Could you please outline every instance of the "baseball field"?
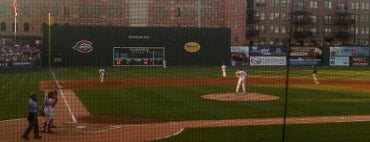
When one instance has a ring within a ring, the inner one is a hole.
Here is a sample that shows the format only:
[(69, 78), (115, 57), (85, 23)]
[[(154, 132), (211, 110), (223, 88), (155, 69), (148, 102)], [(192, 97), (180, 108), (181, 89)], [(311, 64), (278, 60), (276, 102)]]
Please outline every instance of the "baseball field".
[[(0, 74), (1, 93), (0, 98), (0, 129), (2, 141), (22, 141), (21, 135), (27, 125), (27, 103), (31, 92), (37, 92), (41, 104), (45, 92), (54, 89), (58, 89), (59, 99), (56, 109), (55, 119), (57, 127), (54, 134), (42, 134), (42, 139), (36, 141), (131, 141), (192, 142), (225, 141), (278, 142), (282, 141), (291, 142), (312, 141), (327, 142), (370, 141), (370, 136), (368, 130), (370, 126), (370, 67), (318, 67), (318, 78), (321, 84), (315, 84), (312, 78), (311, 67), (287, 67), (283, 66), (265, 67), (242, 67), (248, 74), (246, 84), (247, 94), (234, 94), (237, 80), (233, 75), (238, 67), (227, 67), (227, 77), (223, 79), (220, 66), (174, 67), (165, 68), (157, 67), (105, 67), (106, 78), (103, 84), (99, 82), (98, 67), (85, 67), (45, 69), (39, 72), (25, 73)], [(40, 116), (39, 124), (44, 120)]]

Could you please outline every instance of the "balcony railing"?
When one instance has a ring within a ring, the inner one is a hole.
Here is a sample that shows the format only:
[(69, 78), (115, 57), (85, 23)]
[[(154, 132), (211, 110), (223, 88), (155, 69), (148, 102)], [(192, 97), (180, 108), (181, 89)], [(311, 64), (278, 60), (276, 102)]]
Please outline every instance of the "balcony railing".
[(336, 25), (351, 25), (355, 23), (355, 20), (354, 19), (350, 19), (338, 18), (339, 19), (335, 19), (334, 21)]
[(348, 38), (353, 36), (353, 33), (352, 32), (344, 31), (339, 31), (337, 32), (336, 32), (335, 36), (338, 38)]
[(312, 18), (304, 18), (302, 19), (295, 19), (291, 22), (293, 22), (293, 24), (300, 25), (312, 24), (313, 22)]
[(294, 10), (293, 14), (298, 15), (304, 15), (309, 13), (306, 7), (296, 7)]
[(338, 15), (352, 15), (352, 13), (350, 13), (347, 7), (339, 6), (336, 7), (336, 12), (334, 12)]
[(310, 31), (294, 31), (293, 34), (294, 37), (298, 38), (302, 38), (311, 37), (312, 36), (312, 32)]
[(257, 37), (255, 36), (259, 35), (259, 31), (255, 30), (247, 30), (246, 33), (246, 37)]
[(247, 17), (246, 22), (249, 24), (254, 24), (260, 21), (259, 19), (261, 18), (257, 17)]

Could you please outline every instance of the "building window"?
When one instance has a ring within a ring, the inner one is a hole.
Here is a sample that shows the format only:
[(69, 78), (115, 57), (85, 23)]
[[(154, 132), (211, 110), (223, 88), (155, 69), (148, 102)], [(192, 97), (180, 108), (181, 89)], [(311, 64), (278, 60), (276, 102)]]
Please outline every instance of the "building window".
[(332, 16), (328, 15), (326, 15), (325, 17), (324, 15), (324, 20), (325, 24), (331, 24), (332, 22)]
[(311, 28), (310, 30), (313, 36), (316, 36), (317, 34), (317, 29), (315, 28)]
[(324, 30), (325, 33), (323, 33), (327, 36), (330, 36), (332, 31), (331, 28), (325, 28), (325, 32)]
[(361, 22), (365, 23), (369, 22), (369, 15), (361, 15), (361, 20), (360, 18)]
[[(184, 17), (193, 16), (194, 12), (194, 8), (190, 7), (189, 8), (187, 7), (178, 7), (176, 11), (176, 16), (179, 17)], [(205, 14), (203, 10), (201, 10), (201, 15), (204, 16), (204, 14)]]
[(266, 6), (266, 4), (265, 0), (256, 0), (256, 6), (258, 7), (262, 6)]
[(80, 5), (79, 8), (79, 14), (81, 15), (85, 13), (85, 6), (84, 5)]
[(319, 8), (318, 7), (318, 2), (316, 1), (310, 1), (310, 8), (315, 9)]
[(296, 9), (300, 10), (304, 10), (304, 6), (303, 2), (298, 2), (296, 6), (297, 6)]
[(282, 34), (286, 34), (287, 33), (286, 28), (285, 26), (281, 26), (281, 32)]
[(53, 12), (52, 10), (52, 15), (56, 16), (57, 15), (59, 14), (59, 8), (56, 6), (55, 6), (52, 8)]
[(167, 15), (167, 8), (165, 7), (155, 7), (155, 16), (160, 17), (166, 17)]
[[(122, 6), (118, 5), (120, 6), (117, 6), (116, 10), (117, 16), (122, 16)], [(97, 8), (98, 8), (98, 7), (97, 6)]]
[(256, 17), (259, 17), (261, 21), (264, 21), (265, 19), (265, 13), (256, 13)]
[(332, 2), (330, 1), (325, 1), (325, 8), (328, 9), (332, 9)]
[(265, 26), (261, 25), (257, 25), (256, 27), (256, 31), (258, 31), (258, 33), (264, 33), (265, 31)]
[(30, 13), (30, 9), (29, 5), (24, 5), (22, 10), (23, 14), (29, 14)]
[(270, 33), (273, 33), (278, 34), (279, 32), (279, 26), (275, 25), (271, 25), (273, 26), (270, 26)]
[(270, 20), (278, 20), (279, 18), (279, 13), (277, 12), (273, 13), (270, 13)]
[(100, 7), (98, 6), (95, 7), (95, 13), (94, 11), (95, 15), (100, 15)]
[(64, 7), (63, 10), (64, 15), (67, 16), (69, 15), (69, 11), (68, 7)]
[(92, 15), (93, 13), (93, 9), (91, 5), (88, 5), (87, 8), (87, 14)]
[(26, 22), (24, 24), (23, 30), (24, 28), (24, 32), (29, 32), (29, 24), (30, 23)]
[(317, 16), (313, 15), (309, 17), (312, 18), (310, 20), (314, 23), (318, 22), (317, 21)]
[(7, 13), (8, 9), (9, 6), (5, 4), (0, 4), (0, 13), (3, 14)]
[(281, 7), (284, 8), (289, 7), (291, 0), (281, 0)]
[(41, 9), (40, 7), (40, 12), (42, 15), (50, 13), (49, 12), (49, 11), (46, 7), (42, 7)]
[(279, 4), (280, 0), (271, 0), (271, 7), (276, 7), (274, 8), (279, 7), (280, 2)]
[(4, 32), (6, 31), (6, 24), (7, 23), (3, 22), (1, 24), (1, 31)]
[(109, 5), (108, 8), (108, 13), (110, 16), (114, 16), (115, 10), (114, 11), (114, 6), (113, 5)]

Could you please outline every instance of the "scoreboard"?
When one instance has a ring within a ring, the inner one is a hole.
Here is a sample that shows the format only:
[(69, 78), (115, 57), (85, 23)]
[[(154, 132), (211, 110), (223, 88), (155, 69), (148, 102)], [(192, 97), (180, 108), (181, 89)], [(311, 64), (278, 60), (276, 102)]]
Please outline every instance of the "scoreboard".
[(113, 66), (163, 66), (163, 64), (165, 60), (165, 48), (163, 47), (114, 47), (113, 50)]

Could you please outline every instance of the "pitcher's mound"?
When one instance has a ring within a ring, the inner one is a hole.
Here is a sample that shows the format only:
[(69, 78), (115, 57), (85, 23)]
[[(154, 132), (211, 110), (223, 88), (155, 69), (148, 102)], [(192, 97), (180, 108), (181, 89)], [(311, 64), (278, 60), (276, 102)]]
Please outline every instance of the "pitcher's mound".
[(203, 95), (202, 98), (214, 100), (227, 101), (267, 101), (279, 99), (279, 97), (277, 96), (268, 95), (259, 93), (244, 93), (246, 94), (240, 93), (223, 93), (221, 94), (215, 94)]

